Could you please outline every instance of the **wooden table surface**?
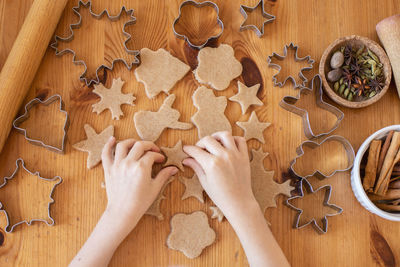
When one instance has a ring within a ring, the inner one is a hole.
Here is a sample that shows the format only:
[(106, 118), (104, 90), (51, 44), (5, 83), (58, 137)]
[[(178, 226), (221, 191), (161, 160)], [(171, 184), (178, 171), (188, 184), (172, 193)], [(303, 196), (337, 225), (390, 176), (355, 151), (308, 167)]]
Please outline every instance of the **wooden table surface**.
[[(51, 228), (43, 223), (19, 226), (10, 234), (4, 234), (0, 247), (0, 266), (66, 266), (84, 243), (103, 211), (107, 202), (105, 191), (101, 186), (104, 174), (100, 165), (90, 171), (86, 167), (86, 153), (71, 149), (73, 144), (85, 138), (83, 124), (90, 123), (97, 132), (109, 125), (115, 125), (115, 136), (119, 139), (138, 137), (133, 122), (133, 114), (141, 109), (157, 110), (166, 95), (162, 93), (152, 101), (145, 96), (143, 84), (137, 82), (132, 72), (119, 62), (112, 71), (100, 72), (100, 77), (107, 87), (111, 85), (112, 79), (119, 77), (126, 81), (123, 91), (133, 93), (137, 98), (134, 106), (123, 105), (124, 117), (117, 121), (112, 120), (108, 110), (99, 115), (91, 112), (91, 106), (99, 98), (78, 78), (84, 67), (72, 64), (72, 54), (56, 57), (54, 51), (49, 46), (25, 103), (36, 96), (43, 98), (58, 93), (63, 97), (70, 120), (65, 156), (28, 143), (22, 135), (13, 130), (0, 157), (0, 177), (10, 175), (14, 169), (16, 158), (24, 158), (28, 169), (40, 172), (43, 177), (61, 176), (65, 181), (54, 192), (55, 203), (50, 211), (57, 224)], [(317, 71), (319, 59), (327, 46), (338, 37), (355, 34), (378, 40), (374, 25), (382, 19), (400, 12), (400, 3), (396, 1), (367, 0), (304, 1), (288, 0), (266, 1), (265, 9), (278, 17), (274, 23), (266, 25), (264, 37), (258, 38), (253, 31), (238, 32), (239, 26), (243, 19), (239, 11), (239, 4), (256, 5), (256, 0), (230, 1), (217, 0), (225, 29), (218, 42), (233, 45), (236, 57), (244, 64), (244, 71), (239, 80), (249, 83), (262, 83), (259, 95), (265, 105), (254, 109), (261, 120), (271, 122), (272, 126), (264, 132), (265, 146), (254, 140), (248, 142), (250, 148), (262, 148), (270, 154), (265, 161), (265, 169), (274, 170), (276, 180), (282, 182), (287, 178), (289, 163), (295, 156), (296, 148), (305, 138), (300, 117), (280, 108), (278, 104), (284, 95), (297, 95), (290, 82), (284, 88), (272, 87), (272, 77), (277, 71), (268, 67), (265, 59), (274, 51), (281, 53), (284, 45), (291, 42), (300, 45), (300, 56), (311, 55), (316, 61), (313, 72)], [(328, 234), (319, 235), (310, 226), (300, 230), (291, 229), (296, 212), (283, 205), (284, 197), (279, 195), (277, 208), (269, 208), (265, 214), (274, 235), (293, 266), (394, 266), (400, 263), (400, 224), (382, 219), (366, 211), (355, 198), (350, 187), (350, 173), (339, 173), (319, 184), (329, 183), (334, 187), (331, 201), (344, 209), (343, 214), (329, 219)], [(160, 206), (166, 220), (158, 221), (155, 217), (145, 216), (117, 250), (110, 265), (117, 266), (248, 266), (247, 260), (238, 239), (227, 221), (208, 220), (217, 234), (216, 243), (205, 249), (199, 258), (192, 260), (186, 258), (182, 253), (168, 249), (165, 244), (170, 228), (169, 221), (172, 215), (179, 212), (187, 213), (199, 210), (211, 215), (209, 208), (212, 204), (208, 197), (204, 205), (194, 199), (180, 200), (185, 187), (176, 179), (165, 191), (166, 198)], [(178, 12), (180, 0), (140, 0), (102, 1), (93, 2), (93, 10), (98, 13), (106, 8), (116, 15), (122, 5), (134, 9), (137, 23), (126, 30), (134, 36), (128, 44), (129, 49), (149, 48), (153, 50), (163, 47), (195, 69), (197, 54), (173, 34), (171, 25)], [(393, 81), (391, 87), (381, 100), (372, 106), (357, 110), (341, 108), (346, 116), (335, 133), (347, 137), (356, 151), (366, 137), (377, 130), (386, 126), (400, 123), (400, 102)], [(90, 69), (88, 75), (93, 78), (93, 67), (124, 52), (120, 46), (124, 37), (107, 28), (109, 24), (106, 18), (96, 22), (84, 12), (84, 23), (69, 47), (75, 47), (79, 57), (87, 60)], [(32, 0), (0, 0), (0, 68), (4, 63), (31, 4)], [(13, 220), (30, 215), (35, 207), (28, 201), (38, 195), (43, 198), (47, 191), (36, 187), (36, 183), (23, 179), (0, 190), (1, 201), (8, 201)], [(181, 120), (188, 122), (196, 110), (192, 104), (191, 96), (198, 84), (190, 72), (171, 91), (178, 97), (174, 105), (182, 114)], [(180, 139), (188, 145), (197, 141), (197, 131), (193, 129), (188, 131), (166, 130), (156, 144), (171, 147)], [(302, 104), (310, 110), (311, 124), (318, 130), (324, 129), (333, 119), (324, 111), (318, 110), (312, 100)], [(233, 134), (243, 135), (243, 131), (233, 123), (248, 119), (250, 112), (241, 115), (239, 104), (228, 101), (227, 115), (233, 126)], [(70, 9), (78, 3), (74, 0), (69, 2), (56, 31), (57, 35), (68, 36), (68, 24), (78, 20)], [(309, 159), (308, 164), (316, 166), (321, 163), (328, 168), (343, 162), (343, 156), (322, 154)], [(57, 140), (60, 136), (58, 131), (47, 132), (46, 119), (56, 118), (56, 112), (48, 112), (41, 123), (36, 123), (37, 133)], [(232, 82), (228, 89), (215, 94), (231, 96), (237, 91), (236, 82)], [(310, 203), (307, 208), (318, 210), (319, 203)], [(5, 217), (0, 215), (2, 230), (6, 224)], [(189, 177), (193, 173), (187, 169), (183, 174)], [(45, 217), (46, 211), (37, 209), (40, 214)], [(288, 61), (293, 70), (297, 65)]]

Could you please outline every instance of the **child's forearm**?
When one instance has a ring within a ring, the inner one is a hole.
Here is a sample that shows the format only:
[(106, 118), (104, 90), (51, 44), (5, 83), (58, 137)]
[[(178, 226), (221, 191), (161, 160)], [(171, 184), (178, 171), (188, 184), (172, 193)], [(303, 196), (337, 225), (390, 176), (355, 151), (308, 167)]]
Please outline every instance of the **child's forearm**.
[(226, 214), (227, 218), (231, 224), (239, 238), (247, 256), (250, 266), (254, 267), (263, 266), (261, 267), (270, 266), (290, 266), (286, 258), (275, 239), (270, 230), (257, 202), (255, 200), (248, 203), (244, 207), (233, 214)]

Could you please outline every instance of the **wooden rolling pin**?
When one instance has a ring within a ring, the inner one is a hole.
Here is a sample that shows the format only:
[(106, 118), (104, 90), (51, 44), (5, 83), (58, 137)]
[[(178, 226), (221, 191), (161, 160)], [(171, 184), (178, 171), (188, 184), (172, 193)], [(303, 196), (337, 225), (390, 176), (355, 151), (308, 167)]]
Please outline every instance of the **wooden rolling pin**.
[(390, 60), (395, 81), (398, 93), (400, 98), (400, 14), (399, 14), (386, 18), (378, 23), (376, 26), (376, 29), (378, 36), (386, 51)]
[(60, 18), (68, 0), (34, 0), (28, 14), (3, 67), (0, 74), (0, 123), (1, 127), (0, 134), (0, 152), (2, 151), (12, 126), (12, 122), (16, 115), (28, 91), (33, 80)]

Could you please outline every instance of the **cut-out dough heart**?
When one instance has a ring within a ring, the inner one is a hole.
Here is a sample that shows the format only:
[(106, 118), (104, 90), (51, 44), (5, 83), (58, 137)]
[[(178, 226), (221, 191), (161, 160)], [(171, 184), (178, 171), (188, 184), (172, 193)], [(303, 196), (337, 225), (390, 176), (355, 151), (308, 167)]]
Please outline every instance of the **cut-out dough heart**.
[(227, 88), (232, 80), (242, 74), (242, 66), (240, 62), (236, 59), (234, 55), (234, 51), (232, 47), (226, 44), (221, 44), (218, 48), (206, 47), (200, 50), (198, 54), (198, 67), (194, 70), (195, 77), (200, 83), (207, 84), (214, 88), (216, 90), (223, 90)]
[(182, 146), (182, 142), (180, 139), (175, 145), (175, 146), (171, 148), (167, 147), (161, 147), (161, 150), (165, 155), (167, 159), (163, 166), (170, 166), (172, 165), (177, 167), (182, 171), (184, 171), (184, 167), (182, 163), (183, 160), (189, 157), (185, 152), (183, 152)]
[(182, 197), (182, 201), (190, 197), (194, 197), (198, 199), (201, 203), (205, 203), (204, 202), (203, 192), (204, 190), (196, 174), (191, 178), (181, 177), (180, 180), (185, 186), (185, 191)]
[(150, 98), (157, 96), (162, 91), (168, 94), (168, 93), (176, 83), (183, 78), (190, 69), (190, 67), (172, 55), (166, 50), (161, 48), (156, 51), (153, 51), (147, 48), (140, 49), (140, 56), (141, 62), (134, 72), (136, 79), (144, 84), (147, 96)]
[(245, 114), (247, 110), (251, 105), (262, 106), (263, 102), (257, 97), (257, 93), (259, 89), (260, 85), (261, 84), (257, 84), (250, 87), (248, 87), (239, 81), (238, 82), (238, 93), (235, 95), (229, 98), (230, 101), (234, 101), (239, 103), (241, 107), (242, 111), (242, 114)]
[(177, 110), (172, 108), (172, 105), (177, 97), (173, 94), (167, 97), (162, 105), (158, 111), (156, 112), (142, 110), (135, 113), (134, 117), (134, 121), (136, 129), (138, 134), (142, 140), (153, 141), (153, 142), (157, 140), (165, 128), (168, 128), (186, 130), (192, 128), (192, 124), (178, 121), (181, 113)]
[(194, 106), (199, 110), (192, 116), (191, 120), (196, 126), (198, 130), (198, 134), (199, 138), (210, 135), (216, 132), (221, 131), (225, 131), (232, 132), (231, 124), (224, 114), (227, 104), (227, 100), (225, 96), (216, 97), (211, 89), (201, 86), (194, 93), (192, 97)]
[(256, 111), (253, 111), (248, 121), (246, 122), (239, 122), (241, 121), (236, 122), (237, 125), (244, 130), (244, 136), (246, 140), (246, 141), (254, 138), (264, 144), (265, 142), (263, 135), (264, 130), (269, 127), (272, 123), (268, 123), (260, 122), (255, 112)]

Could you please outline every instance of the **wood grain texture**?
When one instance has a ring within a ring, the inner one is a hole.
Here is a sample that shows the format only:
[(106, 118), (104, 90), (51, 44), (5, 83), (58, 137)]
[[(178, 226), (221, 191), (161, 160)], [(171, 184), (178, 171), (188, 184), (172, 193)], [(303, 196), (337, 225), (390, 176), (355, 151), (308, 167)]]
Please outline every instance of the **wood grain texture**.
[[(100, 73), (101, 78), (109, 89), (113, 78), (121, 77), (126, 83), (122, 91), (137, 96), (136, 106), (121, 106), (125, 116), (118, 121), (113, 121), (107, 112), (97, 115), (91, 112), (91, 105), (100, 99), (78, 79), (84, 67), (73, 65), (71, 54), (56, 58), (53, 49), (48, 48), (24, 104), (35, 96), (45, 97), (57, 93), (62, 95), (71, 119), (65, 155), (60, 155), (30, 144), (13, 129), (0, 157), (0, 177), (11, 174), (17, 157), (23, 157), (29, 170), (37, 170), (45, 177), (61, 176), (65, 181), (55, 190), (52, 214), (57, 224), (52, 228), (39, 223), (29, 226), (17, 227), (14, 233), (4, 235), (4, 240), (0, 240), (0, 266), (66, 266), (84, 243), (105, 208), (106, 196), (102, 186), (103, 172), (100, 166), (90, 170), (86, 169), (86, 154), (73, 149), (71, 145), (85, 138), (83, 124), (90, 123), (97, 132), (112, 124), (117, 138), (138, 137), (133, 124), (133, 114), (139, 110), (158, 110), (166, 95), (162, 93), (152, 100), (146, 97), (144, 86), (135, 80), (133, 70), (128, 71), (123, 64), (117, 64), (114, 70)], [(283, 182), (288, 176), (288, 164), (294, 157), (296, 147), (305, 140), (301, 118), (277, 106), (284, 95), (297, 95), (289, 82), (284, 88), (272, 87), (272, 76), (277, 72), (267, 66), (266, 58), (274, 51), (281, 52), (285, 44), (292, 42), (300, 46), (300, 56), (311, 55), (316, 61), (313, 73), (317, 73), (319, 59), (326, 47), (338, 37), (355, 34), (378, 40), (375, 30), (375, 24), (384, 18), (400, 12), (400, 2), (372, 0), (361, 3), (357, 0), (315, 1), (278, 0), (265, 2), (266, 11), (277, 16), (277, 21), (265, 26), (265, 37), (259, 38), (251, 31), (237, 31), (243, 19), (239, 11), (239, 4), (255, 5), (257, 0), (227, 1), (217, 0), (225, 30), (218, 42), (233, 45), (236, 57), (243, 63), (244, 71), (239, 78), (246, 86), (261, 83), (258, 95), (265, 105), (261, 107), (251, 107), (245, 115), (241, 115), (240, 105), (230, 101), (225, 113), (231, 122), (234, 134), (242, 135), (243, 131), (235, 125), (234, 121), (247, 121), (251, 111), (255, 110), (260, 120), (273, 123), (264, 133), (266, 143), (261, 147), (270, 154), (264, 162), (266, 169), (275, 171), (276, 181)], [(329, 219), (329, 229), (326, 235), (319, 235), (310, 227), (298, 231), (291, 228), (296, 212), (283, 205), (284, 197), (278, 197), (278, 207), (266, 210), (266, 217), (277, 240), (293, 266), (394, 266), (400, 263), (399, 223), (387, 221), (369, 213), (357, 202), (351, 190), (349, 173), (340, 173), (325, 181), (311, 180), (316, 184), (330, 183), (334, 186), (330, 202), (344, 208), (344, 214)], [(160, 204), (166, 220), (160, 221), (153, 217), (145, 216), (120, 246), (112, 259), (111, 266), (248, 266), (246, 257), (236, 236), (228, 222), (209, 221), (217, 236), (217, 242), (204, 250), (199, 258), (190, 261), (180, 252), (169, 250), (165, 244), (170, 229), (169, 220), (177, 211), (186, 213), (201, 210), (212, 216), (209, 208), (212, 204), (209, 198), (202, 204), (195, 199), (180, 200), (185, 188), (176, 178), (165, 190), (166, 199)], [(100, 0), (93, 3), (94, 12), (99, 12), (106, 8), (116, 15), (122, 5), (135, 9), (136, 24), (126, 27), (133, 37), (127, 45), (131, 49), (149, 48), (153, 50), (163, 47), (194, 69), (196, 65), (196, 53), (172, 34), (172, 23), (178, 14), (179, 0), (128, 0), (112, 1)], [(393, 83), (387, 94), (372, 106), (358, 110), (342, 108), (346, 116), (334, 134), (345, 135), (357, 150), (366, 137), (382, 127), (400, 123), (400, 102)], [(32, 1), (0, 0), (0, 67), (3, 65), (30, 6)], [(170, 91), (178, 97), (172, 106), (181, 112), (180, 121), (188, 122), (196, 110), (190, 97), (198, 86), (191, 71)], [(166, 129), (156, 144), (172, 147), (180, 139), (185, 144), (194, 144), (197, 139), (197, 132), (195, 128), (187, 131)], [(112, 54), (114, 45), (106, 38), (101, 30), (96, 39), (86, 40), (94, 43), (93, 47), (85, 45), (76, 46), (87, 51), (77, 52), (102, 58)], [(68, 35), (68, 24), (77, 21), (71, 9), (78, 3), (70, 0), (55, 33), (64, 36)], [(326, 113), (311, 116), (313, 128), (324, 129)], [(237, 82), (232, 82), (229, 88), (215, 94), (230, 97), (237, 92)], [(262, 145), (254, 140), (249, 140), (250, 148), (258, 149)], [(4, 217), (0, 214), (0, 226), (5, 227)], [(184, 175), (191, 178), (192, 172), (186, 168)]]

